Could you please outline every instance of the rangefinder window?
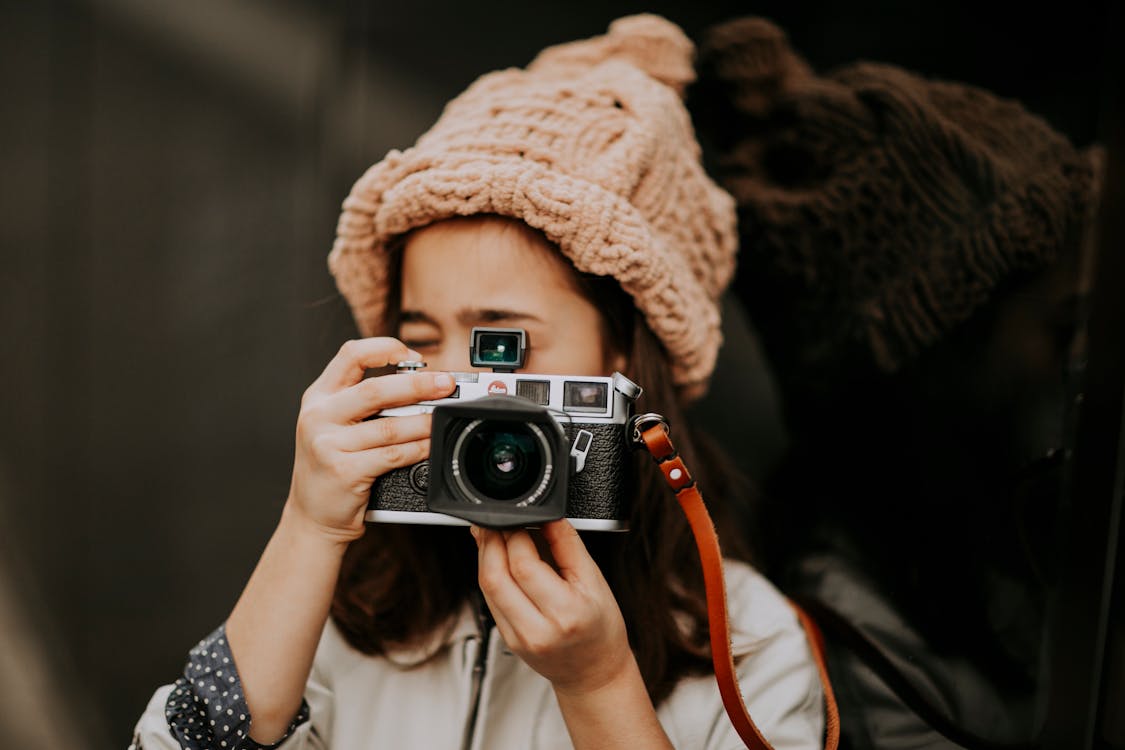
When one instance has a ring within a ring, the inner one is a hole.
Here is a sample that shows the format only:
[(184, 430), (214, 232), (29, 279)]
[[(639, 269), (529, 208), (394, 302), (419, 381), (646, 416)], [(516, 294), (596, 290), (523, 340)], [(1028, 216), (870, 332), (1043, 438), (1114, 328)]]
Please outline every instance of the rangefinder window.
[(526, 332), (522, 329), (494, 328), (474, 327), (471, 332), (470, 359), (472, 367), (489, 367), (506, 370), (514, 370), (523, 366), (526, 348)]
[(605, 413), (608, 408), (608, 384), (602, 382), (568, 381), (564, 383), (563, 404), (564, 411), (579, 413)]

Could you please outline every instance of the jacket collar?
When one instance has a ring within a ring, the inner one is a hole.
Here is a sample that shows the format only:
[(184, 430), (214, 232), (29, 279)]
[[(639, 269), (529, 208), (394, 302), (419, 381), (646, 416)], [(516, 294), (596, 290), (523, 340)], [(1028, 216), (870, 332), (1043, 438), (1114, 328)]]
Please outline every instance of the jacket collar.
[(416, 667), (429, 660), (447, 648), (458, 646), (471, 639), (480, 639), (482, 635), (477, 613), (472, 602), (467, 601), (462, 606), (458, 614), (445, 625), (437, 628), (428, 635), (408, 645), (394, 647), (387, 650), (385, 658), (397, 666), (404, 668)]

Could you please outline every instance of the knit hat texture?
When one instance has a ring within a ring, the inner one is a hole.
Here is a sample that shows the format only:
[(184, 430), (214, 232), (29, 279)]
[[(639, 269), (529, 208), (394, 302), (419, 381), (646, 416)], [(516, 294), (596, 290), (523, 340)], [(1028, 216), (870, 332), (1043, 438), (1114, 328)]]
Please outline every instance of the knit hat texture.
[(388, 243), (412, 229), (455, 216), (494, 214), (517, 219), (542, 232), (580, 272), (614, 277), (632, 298), (669, 355), (675, 384), (690, 398), (705, 390), (721, 342), (718, 300), (733, 274), (736, 243), (734, 203), (703, 171), (700, 151), (681, 94), (694, 77), (692, 43), (676, 25), (651, 14), (617, 19), (603, 36), (547, 48), (525, 69), (508, 69), (484, 75), (447, 106), (436, 124), (407, 151), (392, 151), (360, 178), (345, 201), (328, 264), (364, 336), (379, 329), (391, 283)]
[(1101, 150), (1081, 151), (1020, 105), (969, 85), (929, 80), (889, 65), (860, 62), (820, 77), (791, 49), (784, 33), (769, 21), (747, 17), (712, 28), (700, 48), (700, 79), (688, 96), (701, 134), (716, 146), (719, 178), (738, 203), (742, 251), (736, 289), (745, 302), (782, 377), (835, 378), (843, 362), (894, 372), (971, 316), (1013, 274), (1041, 269), (1077, 243), (1096, 203)]

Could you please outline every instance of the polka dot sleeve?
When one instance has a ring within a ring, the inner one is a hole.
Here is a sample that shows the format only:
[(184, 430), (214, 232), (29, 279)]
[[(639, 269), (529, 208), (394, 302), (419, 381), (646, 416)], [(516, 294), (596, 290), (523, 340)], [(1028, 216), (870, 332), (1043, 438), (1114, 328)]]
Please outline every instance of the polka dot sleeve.
[(165, 713), (171, 733), (185, 750), (208, 750), (228, 748), (235, 750), (252, 750), (279, 748), (295, 729), (309, 719), (309, 708), (305, 699), (282, 739), (268, 746), (257, 743), (248, 737), (251, 718), (225, 635), (225, 626), (221, 626), (191, 650), (184, 674), (174, 685), (165, 705)]

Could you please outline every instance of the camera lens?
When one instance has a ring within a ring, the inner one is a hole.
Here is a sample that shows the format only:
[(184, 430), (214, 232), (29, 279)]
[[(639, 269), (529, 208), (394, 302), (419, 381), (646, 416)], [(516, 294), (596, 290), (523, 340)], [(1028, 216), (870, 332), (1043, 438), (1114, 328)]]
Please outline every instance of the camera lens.
[(541, 429), (533, 423), (510, 421), (477, 420), (468, 427), (459, 440), (455, 452), (456, 470), (464, 488), (474, 501), (490, 500), (515, 501), (519, 504), (535, 503), (549, 482), (550, 476), (549, 446)]

